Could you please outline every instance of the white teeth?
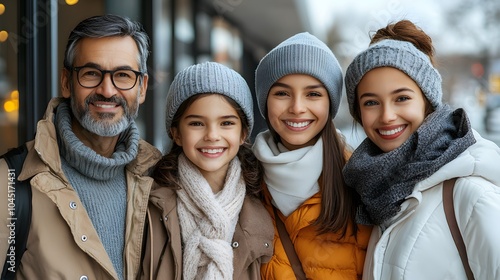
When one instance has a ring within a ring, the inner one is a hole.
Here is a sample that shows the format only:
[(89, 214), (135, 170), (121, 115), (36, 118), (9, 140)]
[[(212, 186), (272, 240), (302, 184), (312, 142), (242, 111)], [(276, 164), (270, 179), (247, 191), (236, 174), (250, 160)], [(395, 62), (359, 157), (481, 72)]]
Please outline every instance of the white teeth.
[(220, 149), (201, 149), (202, 152), (205, 153), (211, 154), (222, 153), (224, 149), (222, 148), (218, 148)]
[(380, 134), (385, 135), (383, 136), (388, 136), (393, 135), (403, 130), (404, 128), (404, 126), (401, 126), (397, 128), (392, 130), (381, 130), (379, 129)]
[(298, 122), (299, 123), (295, 122), (286, 121), (286, 124), (295, 128), (301, 128), (306, 126), (310, 124), (311, 122), (312, 121)]
[(108, 109), (106, 108), (114, 108), (115, 106), (115, 105), (99, 104), (93, 104), (97, 107), (104, 108)]

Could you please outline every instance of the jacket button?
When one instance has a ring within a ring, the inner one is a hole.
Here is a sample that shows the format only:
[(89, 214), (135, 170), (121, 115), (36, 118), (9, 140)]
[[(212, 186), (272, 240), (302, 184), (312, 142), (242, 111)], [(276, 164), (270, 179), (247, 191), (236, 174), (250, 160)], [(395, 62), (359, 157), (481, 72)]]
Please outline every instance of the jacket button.
[(239, 247), (239, 243), (235, 241), (235, 242), (232, 243), (232, 247), (234, 248), (238, 248)]
[(69, 205), (70, 208), (74, 210), (75, 208), (76, 210), (77, 206), (76, 202), (72, 201), (71, 201)]
[(269, 248), (269, 243), (265, 242), (264, 245), (266, 248)]
[(80, 280), (88, 280), (88, 277), (84, 275), (80, 277)]
[(167, 215), (166, 216), (165, 215), (163, 219), (165, 220), (163, 221), (166, 221), (168, 220), (168, 215)]
[(81, 238), (82, 241), (85, 242), (86, 242), (88, 238), (87, 237), (86, 235), (82, 235)]

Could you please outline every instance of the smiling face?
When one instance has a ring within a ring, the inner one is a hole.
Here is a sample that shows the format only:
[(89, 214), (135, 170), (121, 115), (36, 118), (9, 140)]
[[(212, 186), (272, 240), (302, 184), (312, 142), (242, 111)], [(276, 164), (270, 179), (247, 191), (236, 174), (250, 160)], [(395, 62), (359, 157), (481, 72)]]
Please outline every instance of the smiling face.
[(278, 134), (282, 143), (287, 149), (292, 150), (312, 145), (316, 142), (329, 117), (330, 102), (328, 92), (322, 83), (317, 79), (308, 75), (298, 74), (291, 74), (283, 77), (273, 84), (269, 92), (267, 100), (267, 110), (268, 114), (267, 118), (274, 131)]
[[(105, 75), (103, 81), (96, 88), (85, 88), (78, 83), (76, 70), (71, 73), (66, 68), (61, 76), (62, 92), (63, 96), (71, 99), (73, 113), (83, 128), (97, 135), (111, 137), (119, 134), (128, 127), (130, 123), (137, 115), (139, 104), (144, 103), (147, 86), (147, 74), (143, 78), (142, 84), (139, 80), (134, 87), (128, 90), (120, 90), (113, 85), (109, 74)], [(139, 55), (136, 43), (131, 37), (106, 37), (104, 38), (84, 38), (78, 43), (77, 54), (73, 63), (73, 67), (90, 66), (103, 70), (130, 69), (138, 71), (139, 67), (138, 60)]]
[(383, 152), (388, 152), (397, 148), (403, 144), (418, 128), (422, 123), (426, 115), (426, 107), (428, 103), (418, 85), (408, 76), (400, 70), (390, 67), (380, 67), (369, 71), (363, 77), (357, 87), (357, 101), (360, 107), (361, 122), (364, 130), (369, 139), (377, 145)]
[(188, 106), (181, 116), (177, 127), (172, 127), (171, 131), (173, 139), (178, 146), (181, 146), (185, 155), (193, 164), (197, 166), (205, 178), (218, 181), (224, 181), (230, 161), (237, 155), (240, 145), (242, 145), (247, 135), (242, 132), (242, 122), (237, 112), (232, 106), (222, 95), (216, 94), (208, 94), (197, 99)]

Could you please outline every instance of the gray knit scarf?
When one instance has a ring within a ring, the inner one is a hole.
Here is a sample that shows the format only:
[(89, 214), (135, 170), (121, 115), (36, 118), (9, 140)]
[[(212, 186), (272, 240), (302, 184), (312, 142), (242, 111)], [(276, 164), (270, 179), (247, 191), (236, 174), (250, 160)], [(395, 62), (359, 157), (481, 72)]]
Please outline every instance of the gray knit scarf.
[(468, 117), (463, 109), (452, 110), (449, 106), (445, 105), (428, 116), (417, 130), (398, 148), (386, 153), (382, 151), (367, 137), (354, 152), (344, 168), (343, 173), (346, 184), (354, 188), (360, 196), (364, 206), (360, 208), (357, 214), (357, 222), (363, 224), (371, 224), (380, 225), (397, 214), (403, 201), (411, 194), (416, 184), (434, 173), (440, 168), (455, 158), (475, 142)]
[(125, 236), (127, 189), (125, 174), (125, 166), (137, 157), (138, 151), (139, 133), (134, 121), (130, 127), (121, 133), (114, 152), (110, 158), (101, 156), (81, 142), (72, 131), (71, 120), (71, 109), (68, 102), (63, 102), (58, 106), (54, 121), (58, 135), (58, 142), (61, 158), (62, 168), (71, 185), (78, 195), (120, 279), (124, 279), (124, 270), (123, 251), (125, 240)]
[(229, 164), (223, 189), (215, 195), (210, 186), (197, 167), (182, 154), (178, 157), (179, 165), (179, 180), (182, 187), (177, 190), (177, 208), (179, 216), (183, 246), (183, 273), (182, 278), (187, 280), (198, 279), (210, 280), (227, 279), (233, 279), (233, 251), (231, 243), (246, 193), (245, 183), (241, 173), (241, 164), (236, 156)]

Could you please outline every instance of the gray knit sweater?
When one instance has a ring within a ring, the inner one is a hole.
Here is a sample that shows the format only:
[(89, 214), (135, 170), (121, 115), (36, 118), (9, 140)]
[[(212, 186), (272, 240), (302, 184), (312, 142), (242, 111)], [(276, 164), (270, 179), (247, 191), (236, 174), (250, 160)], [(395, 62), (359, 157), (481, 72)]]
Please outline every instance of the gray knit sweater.
[(71, 130), (71, 109), (69, 103), (61, 103), (57, 109), (55, 122), (58, 135), (58, 141), (63, 171), (82, 202), (120, 279), (123, 279), (124, 271), (123, 252), (124, 244), (127, 190), (125, 174), (125, 166), (137, 156), (139, 137), (138, 129), (134, 123), (120, 135), (115, 151), (110, 158), (103, 157), (82, 143)]

